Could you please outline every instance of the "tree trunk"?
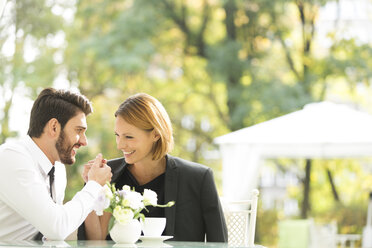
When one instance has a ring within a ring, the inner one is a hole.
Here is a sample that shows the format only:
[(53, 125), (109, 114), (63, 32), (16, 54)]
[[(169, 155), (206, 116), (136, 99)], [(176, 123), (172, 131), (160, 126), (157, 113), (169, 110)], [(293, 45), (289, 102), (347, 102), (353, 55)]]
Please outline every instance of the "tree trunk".
[[(243, 121), (235, 118), (235, 112), (238, 108), (238, 104), (237, 99), (240, 99), (239, 94), (239, 86), (240, 82), (239, 81), (241, 77), (241, 73), (236, 73), (229, 72), (227, 76), (226, 82), (227, 90), (228, 90), (227, 97), (227, 104), (230, 121), (229, 125), (229, 129), (233, 131), (237, 130), (243, 127)], [(236, 5), (235, 0), (227, 0), (224, 5), (225, 15), (226, 15), (225, 20), (225, 26), (227, 37), (226, 36), (227, 41), (236, 41), (237, 37), (236, 36), (236, 32), (235, 17), (237, 9)], [(235, 61), (239, 61), (239, 59), (236, 53)]]
[(332, 191), (333, 197), (336, 202), (340, 202), (340, 201), (336, 187), (336, 185), (334, 183), (332, 173), (329, 169), (328, 167), (326, 170), (328, 178)]
[(305, 219), (308, 217), (308, 212), (310, 209), (310, 184), (311, 174), (312, 160), (310, 159), (306, 159), (305, 173), (304, 186), (304, 196), (302, 204), (301, 215), (302, 218)]
[(232, 40), (236, 40), (236, 31), (235, 20), (235, 16), (237, 9), (236, 5), (235, 0), (229, 0), (224, 4), (225, 16), (226, 14), (225, 21), (225, 25), (227, 34), (227, 38)]

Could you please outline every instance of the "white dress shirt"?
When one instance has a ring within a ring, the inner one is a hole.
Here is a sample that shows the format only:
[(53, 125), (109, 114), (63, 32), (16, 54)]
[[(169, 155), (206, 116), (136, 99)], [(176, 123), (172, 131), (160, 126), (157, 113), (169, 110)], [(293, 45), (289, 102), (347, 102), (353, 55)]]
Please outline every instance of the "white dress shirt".
[(18, 240), (33, 239), (39, 231), (49, 240), (62, 240), (78, 228), (92, 210), (95, 200), (102, 189), (101, 185), (94, 181), (89, 181), (82, 190), (75, 195), (73, 199), (65, 204), (63, 204), (64, 194), (66, 186), (66, 172), (63, 164), (55, 162), (55, 173), (54, 186), (52, 187), (54, 200), (50, 197), (48, 173), (53, 166), (46, 156), (28, 135), (22, 140), (14, 142), (8, 142), (0, 146), (0, 240)]

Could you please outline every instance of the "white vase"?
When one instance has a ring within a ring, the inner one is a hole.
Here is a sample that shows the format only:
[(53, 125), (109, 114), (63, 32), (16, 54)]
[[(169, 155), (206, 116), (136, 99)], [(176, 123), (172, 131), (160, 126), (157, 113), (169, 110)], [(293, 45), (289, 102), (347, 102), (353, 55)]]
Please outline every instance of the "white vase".
[(141, 234), (141, 227), (140, 222), (136, 219), (132, 219), (130, 222), (124, 225), (120, 224), (121, 223), (116, 222), (110, 232), (110, 235), (113, 241), (117, 243), (124, 244), (134, 244), (139, 238)]

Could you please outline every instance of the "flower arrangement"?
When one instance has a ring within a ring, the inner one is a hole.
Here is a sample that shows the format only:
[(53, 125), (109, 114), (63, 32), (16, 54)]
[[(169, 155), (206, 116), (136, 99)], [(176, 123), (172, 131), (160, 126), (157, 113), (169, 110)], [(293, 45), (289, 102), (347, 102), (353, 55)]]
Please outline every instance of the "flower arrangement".
[(99, 217), (105, 212), (103, 211), (113, 213), (109, 223), (109, 232), (114, 224), (115, 220), (119, 223), (124, 225), (129, 222), (133, 219), (137, 219), (141, 218), (143, 221), (145, 217), (143, 213), (141, 213), (144, 208), (147, 212), (147, 206), (162, 207), (169, 207), (173, 206), (176, 202), (171, 201), (166, 204), (162, 205), (157, 204), (157, 200), (158, 201), (156, 192), (148, 189), (145, 189), (142, 195), (129, 187), (128, 185), (124, 185), (121, 190), (117, 190), (114, 184), (107, 183), (103, 188), (103, 190), (97, 199), (95, 205), (94, 209)]

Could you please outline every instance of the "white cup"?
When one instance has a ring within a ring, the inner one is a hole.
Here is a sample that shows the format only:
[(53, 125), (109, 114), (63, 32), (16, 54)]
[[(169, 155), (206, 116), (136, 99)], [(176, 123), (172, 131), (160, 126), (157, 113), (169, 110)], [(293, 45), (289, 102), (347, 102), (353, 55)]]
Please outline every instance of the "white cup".
[(144, 234), (144, 236), (161, 236), (165, 227), (166, 223), (166, 218), (162, 217), (145, 217), (145, 221), (141, 221), (142, 225), (142, 229)]

